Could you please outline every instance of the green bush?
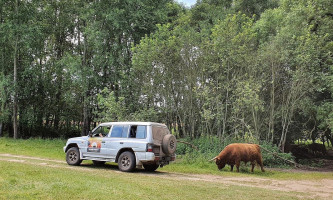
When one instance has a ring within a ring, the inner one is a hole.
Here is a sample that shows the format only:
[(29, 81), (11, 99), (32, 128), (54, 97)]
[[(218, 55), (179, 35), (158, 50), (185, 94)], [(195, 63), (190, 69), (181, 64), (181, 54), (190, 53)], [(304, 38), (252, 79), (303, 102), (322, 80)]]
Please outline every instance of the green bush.
[(312, 160), (314, 159), (300, 159), (299, 158), (298, 163), (302, 165), (306, 165), (312, 167), (323, 167), (324, 163), (323, 160), (316, 159)]
[(183, 141), (188, 142), (190, 143), (197, 147), (198, 147), (199, 151), (186, 144), (180, 143), (177, 144), (177, 149), (176, 154), (181, 155), (188, 153), (197, 152), (195, 153), (208, 154), (206, 153), (217, 155), (229, 144), (234, 143), (244, 143), (244, 141), (240, 140), (232, 139), (228, 139), (221, 141), (218, 137), (212, 136), (203, 136), (197, 139), (184, 138), (179, 141)]
[(261, 149), (263, 160), (264, 166), (273, 167), (290, 167), (291, 165), (279, 157), (281, 157), (287, 160), (294, 161), (295, 163), (295, 160), (294, 155), (293, 157), (291, 153), (282, 153), (277, 146), (270, 143), (265, 143), (261, 144)]
[[(209, 137), (205, 136), (200, 138), (191, 140), (187, 138), (182, 139), (181, 141), (185, 141), (190, 143), (196, 146), (200, 150), (196, 150), (189, 145), (181, 143), (177, 143), (177, 149), (176, 153), (182, 161), (183, 163), (188, 164), (196, 164), (204, 166), (208, 164), (208, 161), (218, 155), (228, 144), (235, 143), (245, 143), (245, 140), (228, 139), (228, 140), (221, 141), (216, 137)], [(288, 160), (294, 161), (294, 157), (289, 153), (281, 153), (278, 148), (278, 147), (269, 143), (261, 144), (261, 150), (263, 158), (264, 166), (271, 167), (287, 167), (291, 165), (275, 155), (277, 155)], [(264, 150), (267, 149), (268, 151)]]
[(192, 144), (197, 147), (198, 147), (199, 150), (194, 149), (193, 147), (187, 144), (179, 143), (177, 145), (177, 149), (176, 154), (178, 155), (182, 155), (181, 157), (182, 161), (186, 164), (192, 164), (205, 165), (210, 163), (208, 161), (220, 153), (220, 151), (227, 145), (223, 142), (220, 142), (218, 138), (216, 137), (209, 137), (205, 136), (200, 138), (192, 140), (189, 138), (185, 138), (180, 141), (183, 141), (188, 142)]

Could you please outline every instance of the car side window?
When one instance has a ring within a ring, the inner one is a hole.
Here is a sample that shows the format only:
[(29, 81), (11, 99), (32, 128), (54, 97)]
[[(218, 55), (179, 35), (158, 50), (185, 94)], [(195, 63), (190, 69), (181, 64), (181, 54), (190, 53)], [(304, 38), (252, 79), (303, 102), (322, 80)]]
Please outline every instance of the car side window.
[(122, 138), (127, 138), (129, 127), (130, 126), (124, 126), (123, 129), (122, 134)]
[(127, 138), (127, 137), (129, 126), (122, 126), (116, 125), (114, 126), (113, 127), (111, 133), (111, 137), (126, 138)]
[(145, 139), (146, 137), (146, 126), (131, 126), (130, 132), (130, 136), (129, 136), (130, 138)]

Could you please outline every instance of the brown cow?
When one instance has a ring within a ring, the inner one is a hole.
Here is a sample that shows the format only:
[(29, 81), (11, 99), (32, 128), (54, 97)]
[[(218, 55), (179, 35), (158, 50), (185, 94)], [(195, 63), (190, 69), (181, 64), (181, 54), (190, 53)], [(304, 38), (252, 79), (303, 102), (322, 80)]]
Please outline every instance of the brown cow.
[(251, 171), (252, 173), (255, 165), (255, 161), (259, 165), (260, 165), (262, 172), (264, 172), (263, 165), (262, 157), (260, 149), (260, 146), (256, 144), (252, 144), (234, 143), (235, 144), (230, 144), (223, 149), (220, 153), (220, 154), (211, 160), (216, 160), (216, 165), (218, 165), (218, 169), (220, 170), (225, 167), (226, 163), (227, 164), (231, 166), (231, 171), (233, 171), (233, 166), (236, 165), (237, 171), (238, 173), (239, 171), (240, 162), (242, 161), (246, 163), (251, 161), (252, 167)]

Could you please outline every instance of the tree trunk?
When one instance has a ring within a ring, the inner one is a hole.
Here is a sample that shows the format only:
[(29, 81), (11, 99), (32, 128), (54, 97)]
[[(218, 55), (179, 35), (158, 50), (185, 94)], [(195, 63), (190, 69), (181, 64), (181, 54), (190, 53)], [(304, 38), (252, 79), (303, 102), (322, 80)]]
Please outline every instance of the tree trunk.
[[(4, 70), (4, 50), (0, 53), (2, 53), (1, 57), (2, 63), (1, 73), (3, 74)], [(0, 137), (2, 137), (3, 127), (3, 121), (0, 121)], [(4, 22), (3, 21), (2, 16), (2, 6), (0, 9), (0, 23)], [(4, 103), (2, 103), (2, 107), (1, 110), (4, 111)]]
[(269, 123), (269, 127), (267, 141), (271, 140), (269, 141), (272, 143), (273, 143), (274, 137), (274, 126), (275, 116), (274, 118), (275, 112), (275, 71), (274, 64), (273, 62), (271, 66), (272, 80), (271, 98), (270, 107), (270, 112)]
[[(83, 125), (81, 135), (83, 136), (88, 135), (88, 133), (90, 129), (90, 124), (89, 99), (90, 92), (89, 91), (89, 81), (86, 76), (83, 76), (82, 79), (84, 81), (85, 87), (85, 92), (83, 95)], [(85, 71), (87, 67), (87, 41), (85, 36), (83, 42), (83, 47), (82, 66), (82, 70)], [(80, 42), (80, 38), (79, 36), (79, 40)], [(85, 74), (84, 72), (83, 74)]]
[(81, 134), (83, 136), (88, 135), (88, 134), (90, 127), (89, 116), (89, 112), (88, 108), (89, 110), (88, 103), (89, 105), (87, 98), (87, 94), (84, 98), (83, 103), (84, 103), (83, 112), (83, 126)]
[(333, 146), (333, 139), (331, 133), (331, 129), (327, 128), (324, 133), (325, 137), (326, 135), (327, 141), (330, 141), (331, 143), (332, 148)]
[(59, 90), (56, 95), (56, 99), (57, 105), (56, 111), (54, 115), (54, 126), (55, 130), (58, 130), (59, 128), (60, 118), (61, 108), (60, 110), (60, 105), (59, 105), (61, 101), (61, 91), (60, 93), (61, 86), (59, 86), (58, 89)]
[(0, 137), (2, 137), (3, 127), (3, 122), (0, 122)]
[(181, 120), (178, 114), (176, 116), (176, 124), (178, 131), (180, 139), (181, 138), (185, 137), (184, 136), (184, 134)]
[(222, 130), (222, 136), (219, 138), (220, 140), (225, 137), (226, 129), (226, 123), (227, 119), (228, 107), (229, 94), (229, 90), (227, 87), (226, 96), (225, 102), (224, 115), (223, 121), (222, 124), (223, 122), (222, 127), (223, 127)]
[(259, 141), (260, 137), (260, 135), (258, 125), (258, 115), (254, 108), (252, 106), (252, 114), (254, 125), (254, 127), (255, 133), (254, 133), (257, 140)]
[(288, 130), (287, 125), (288, 127), (287, 120), (288, 122), (287, 117), (286, 115), (286, 119), (283, 120), (282, 125), (282, 132), (279, 144), (279, 147), (282, 152), (284, 152), (285, 143)]
[(16, 39), (14, 49), (14, 61), (14, 82), (13, 80), (14, 86), (14, 90), (13, 99), (14, 97), (13, 104), (13, 138), (16, 139), (18, 138), (18, 108), (17, 91), (17, 55), (18, 41), (18, 37), (16, 37)]

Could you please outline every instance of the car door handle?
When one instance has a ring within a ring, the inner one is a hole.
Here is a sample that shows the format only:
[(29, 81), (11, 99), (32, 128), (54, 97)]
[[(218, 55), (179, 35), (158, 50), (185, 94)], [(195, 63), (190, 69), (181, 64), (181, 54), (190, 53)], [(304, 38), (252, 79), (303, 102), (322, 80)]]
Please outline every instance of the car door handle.
[(120, 144), (123, 144), (123, 142), (120, 142)]
[(103, 143), (105, 143), (105, 141), (100, 142)]

